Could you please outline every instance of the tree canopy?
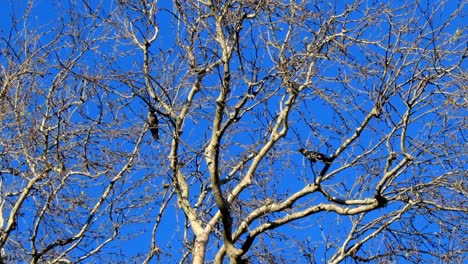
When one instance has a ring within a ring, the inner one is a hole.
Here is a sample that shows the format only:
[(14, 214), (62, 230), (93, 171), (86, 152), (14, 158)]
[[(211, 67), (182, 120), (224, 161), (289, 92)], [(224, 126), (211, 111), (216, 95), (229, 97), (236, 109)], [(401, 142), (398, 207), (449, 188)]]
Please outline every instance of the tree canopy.
[(152, 1), (146, 0), (10, 1), (2, 11), (0, 23), (0, 262), (63, 263), (227, 263), (354, 263), (359, 262), (392, 263), (462, 263), (468, 259), (468, 208), (466, 131), (468, 98), (466, 1), (323, 1), (246, 0), (242, 1)]

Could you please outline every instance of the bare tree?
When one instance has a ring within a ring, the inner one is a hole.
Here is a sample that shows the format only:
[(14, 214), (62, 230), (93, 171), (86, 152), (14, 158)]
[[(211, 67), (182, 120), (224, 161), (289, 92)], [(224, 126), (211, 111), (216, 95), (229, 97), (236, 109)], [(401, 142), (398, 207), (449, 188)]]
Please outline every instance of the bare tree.
[(468, 236), (467, 220), (468, 205), (466, 145), (467, 84), (466, 63), (467, 52), (466, 1), (421, 1), (393, 4), (357, 0), (344, 3), (264, 0), (252, 1), (83, 1), (49, 4), (10, 2), (9, 22), (1, 27), (0, 130), (0, 244), (2, 262), (61, 263), (91, 262), (196, 263), (279, 263), (296, 261), (313, 263), (396, 262), (462, 263), (467, 260)]

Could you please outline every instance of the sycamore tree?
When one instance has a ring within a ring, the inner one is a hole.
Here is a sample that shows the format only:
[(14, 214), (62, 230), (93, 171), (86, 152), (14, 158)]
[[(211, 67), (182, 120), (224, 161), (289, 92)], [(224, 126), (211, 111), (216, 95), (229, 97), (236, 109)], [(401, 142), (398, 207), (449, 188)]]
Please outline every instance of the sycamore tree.
[(221, 1), (152, 1), (128, 0), (12, 1), (3, 4), (0, 37), (0, 246), (2, 263), (334, 263), (462, 263), (468, 259), (468, 203), (466, 143), (468, 95), (466, 1), (292, 1), (269, 0)]

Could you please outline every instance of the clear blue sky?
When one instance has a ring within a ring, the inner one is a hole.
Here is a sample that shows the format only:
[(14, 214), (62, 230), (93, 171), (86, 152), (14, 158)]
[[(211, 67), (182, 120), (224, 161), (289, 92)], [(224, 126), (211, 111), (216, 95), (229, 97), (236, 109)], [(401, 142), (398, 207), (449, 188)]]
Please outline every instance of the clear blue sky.
[[(302, 112), (312, 115), (307, 117), (324, 126), (314, 131), (297, 111), (291, 114), (291, 129), (286, 138), (287, 143), (278, 145), (277, 149), (291, 153), (288, 167), (283, 167), (287, 162), (272, 162), (273, 169), (277, 174), (281, 188), (275, 191), (293, 192), (303, 187), (311, 176), (310, 167), (296, 150), (304, 145), (331, 155), (344, 139), (338, 135), (330, 137), (326, 144), (317, 135), (317, 131), (332, 131), (329, 127), (342, 125), (343, 120), (349, 120), (351, 124), (357, 124), (364, 116), (363, 112), (351, 110), (347, 113), (343, 113), (343, 119), (339, 119), (333, 112), (332, 107), (319, 98), (310, 100), (297, 106)], [(337, 228), (341, 231), (350, 229), (350, 220), (346, 217), (339, 217), (334, 214), (321, 213), (310, 218), (293, 224), (294, 227), (283, 227), (276, 230), (311, 244), (323, 242), (323, 234), (330, 235), (329, 239), (334, 239), (333, 234)], [(148, 248), (151, 235), (152, 221), (157, 214), (159, 204), (157, 199), (153, 205), (149, 205), (140, 210), (134, 210), (128, 215), (135, 215), (148, 213), (150, 221), (131, 225), (121, 230), (123, 235), (141, 233), (137, 238), (113, 242), (104, 251), (116, 253), (121, 252), (138, 254), (144, 248)], [(173, 199), (161, 224), (158, 236), (158, 243), (173, 256), (163, 255), (158, 259), (162, 262), (171, 259), (179, 259), (183, 247), (180, 234), (183, 228), (184, 216)], [(53, 4), (49, 1), (35, 1), (28, 22), (16, 25), (17, 29), (26, 27), (32, 31), (55, 28), (57, 22), (62, 16), (67, 17), (63, 12), (67, 3)], [(181, 54), (177, 51), (173, 53), (169, 52), (175, 40), (177, 27), (169, 12), (162, 10), (159, 17), (160, 33), (156, 46), (151, 50), (154, 54), (167, 54), (168, 62), (172, 63)], [(7, 40), (12, 26), (11, 17), (19, 18), (28, 8), (26, 1), (13, 1), (14, 5), (5, 2), (0, 13), (0, 36)], [(188, 120), (186, 125), (189, 132), (183, 134), (183, 139), (197, 147), (204, 142), (209, 135), (209, 122), (205, 119), (197, 120), (195, 114), (193, 119)], [(133, 71), (141, 69), (142, 55), (137, 52), (132, 55), (118, 61), (115, 66), (122, 71)], [(346, 188), (354, 183), (355, 179), (349, 176), (364, 174), (362, 170), (354, 169), (338, 175), (330, 184), (335, 183), (339, 194), (340, 188)], [(122, 110), (122, 114), (135, 116), (131, 120), (139, 120), (142, 125), (146, 112), (146, 105), (141, 101), (135, 100), (129, 108)], [(375, 136), (384, 131), (389, 131), (391, 127), (382, 126), (380, 131), (365, 131), (361, 139), (361, 146), (376, 142)], [(341, 65), (326, 62), (320, 73), (330, 77), (338, 75)], [(466, 28), (466, 17), (455, 18), (446, 30), (455, 34), (456, 30)], [(454, 1), (445, 6), (445, 11), (437, 13), (441, 16), (434, 20), (442, 24), (456, 7)], [(419, 137), (424, 129), (424, 123), (429, 120), (422, 119), (419, 125), (412, 126), (409, 132), (410, 137)], [(357, 86), (361, 85), (370, 87), (379, 80), (375, 75), (366, 80), (355, 80), (351, 83)], [(153, 173), (159, 169), (145, 168), (131, 176), (133, 180), (140, 180), (149, 173)], [(357, 95), (355, 103), (360, 105), (368, 112), (373, 105), (363, 96)], [(338, 84), (334, 82), (322, 82), (314, 81), (324, 89), (336, 90), (338, 96), (343, 90), (339, 87), (329, 87)], [(272, 97), (272, 103), (267, 108), (273, 116), (277, 111), (277, 103), (282, 96)], [(113, 0), (102, 1), (102, 15), (114, 8)], [(245, 143), (255, 142), (256, 138), (245, 137), (245, 135), (238, 135), (233, 141)], [(371, 38), (372, 34), (387, 34), (380, 31), (388, 28), (371, 28), (363, 33)], [(90, 67), (97, 66), (102, 62), (92, 56), (84, 57)], [(437, 226), (423, 218), (415, 220), (425, 224), (427, 229), (437, 231)], [(248, 122), (244, 125), (247, 129), (255, 122), (263, 122), (254, 116), (247, 117), (243, 120)], [(148, 181), (157, 186), (168, 182), (167, 176)], [(141, 155), (148, 157), (155, 155), (164, 156), (159, 150), (151, 149)], [(115, 89), (122, 89), (126, 94), (125, 85), (117, 81), (108, 83)], [(229, 150), (240, 155), (244, 149), (233, 143)], [(166, 121), (162, 120), (163, 139), (169, 139)], [(160, 1), (161, 9), (173, 10), (168, 1)], [(355, 149), (343, 154), (348, 155), (362, 154), (364, 149)], [(369, 214), (369, 218), (393, 208), (391, 204), (389, 207)], [(325, 254), (326, 244), (318, 248), (323, 252), (323, 259), (316, 259), (320, 262), (331, 256)], [(41, 42), (45, 43), (55, 35), (53, 30), (49, 35), (43, 36)], [(283, 253), (286, 259), (289, 254), (296, 254), (296, 248), (290, 248)], [(99, 185), (90, 189), (97, 196), (103, 191)], [(360, 63), (367, 60), (358, 52), (353, 54)], [(112, 54), (114, 47), (110, 44), (101, 50)], [(132, 147), (132, 142), (115, 142), (116, 145)], [(45, 85), (50, 85), (53, 75), (44, 77)], [(152, 190), (140, 185), (136, 190), (143, 192)], [(156, 76), (159, 68), (167, 65), (153, 65)], [(190, 146), (182, 146), (183, 151), (190, 151)], [(324, 199), (317, 196), (315, 201), (320, 203)], [(154, 166), (168, 163), (157, 161)], [(402, 102), (394, 101), (394, 105), (398, 107)], [(302, 226), (307, 226), (307, 232), (302, 232)], [(401, 1), (394, 1), (393, 5), (398, 6)], [(402, 176), (403, 180), (410, 177), (410, 174)], [(122, 47), (131, 54), (131, 48)], [(6, 65), (3, 55), (0, 62)], [(213, 76), (213, 86), (218, 76)], [(242, 198), (248, 198), (251, 194), (245, 194)], [(5, 48), (3, 40), (0, 47)], [(372, 195), (373, 190), (369, 190), (369, 195)], [(344, 7), (336, 7), (338, 11)], [(381, 151), (386, 150), (383, 145)], [(313, 167), (318, 171), (320, 167)], [(286, 248), (290, 245), (286, 241)], [(89, 7), (82, 6), (83, 10)], [(177, 84), (178, 78), (173, 81)], [(343, 162), (345, 157), (340, 157)]]

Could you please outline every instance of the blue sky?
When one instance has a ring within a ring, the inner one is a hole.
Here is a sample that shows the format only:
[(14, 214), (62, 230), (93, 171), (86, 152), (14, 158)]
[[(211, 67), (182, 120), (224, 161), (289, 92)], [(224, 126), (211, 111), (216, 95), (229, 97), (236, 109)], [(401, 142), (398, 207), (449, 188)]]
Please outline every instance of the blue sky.
[[(0, 20), (1, 49), (6, 49), (4, 40), (27, 27), (33, 35), (53, 28), (40, 38), (39, 45), (43, 45), (55, 37), (62, 18), (65, 24), (79, 21), (83, 38), (106, 34), (107, 39), (90, 46), (74, 70), (79, 73), (102, 74), (102, 83), (109, 91), (88, 95), (91, 100), (76, 108), (71, 107), (68, 113), (76, 123), (86, 127), (101, 116), (103, 122), (96, 125), (99, 129), (94, 143), (89, 145), (89, 156), (101, 161), (112, 151), (130, 152), (138, 140), (131, 132), (142, 132), (147, 106), (139, 97), (131, 97), (144, 83), (141, 76), (143, 58), (141, 52), (128, 40), (115, 43), (111, 40), (120, 33), (116, 28), (94, 27), (105, 20), (92, 18), (74, 20), (66, 14), (68, 3), (52, 4), (48, 1), (34, 1), (28, 21), (16, 24), (16, 30), (10, 31), (12, 14), (19, 18), (28, 7), (24, 2), (5, 5)], [(292, 112), (290, 120), (291, 127), (285, 139), (279, 142), (272, 153), (278, 156), (267, 156), (258, 171), (258, 182), (265, 181), (271, 183), (271, 190), (254, 186), (240, 196), (247, 203), (253, 198), (274, 197), (280, 199), (312, 182), (311, 168), (297, 151), (298, 147), (306, 146), (330, 155), (354, 132), (355, 128), (372, 108), (373, 102), (365, 91), (376, 89), (382, 76), (371, 74), (364, 79), (342, 63), (336, 62), (341, 53), (331, 53), (331, 60), (319, 60), (317, 67), (317, 77), (313, 81), (314, 88), (333, 98), (337, 104), (330, 103), (310, 88)], [(99, 231), (99, 224), (108, 229), (108, 219), (121, 223), (126, 219), (137, 219), (139, 215), (145, 215), (145, 219), (121, 229), (122, 240), (116, 240), (102, 251), (111, 254), (137, 254), (149, 246), (153, 224), (163, 199), (163, 189), (157, 188), (171, 181), (167, 158), (171, 129), (169, 120), (161, 118), (162, 143), (156, 143), (146, 134), (136, 169), (117, 184), (109, 199), (122, 208), (121, 214), (109, 216), (103, 214), (93, 225), (93, 230)], [(192, 194), (195, 201), (198, 188), (208, 183), (208, 176), (202, 155), (198, 154), (210, 136), (212, 113), (217, 104), (202, 99), (215, 97), (222, 70), (217, 69), (203, 81), (203, 91), (197, 96), (182, 135), (181, 158), (187, 165), (183, 170), (193, 185)], [(152, 76), (166, 87), (170, 85), (180, 89), (180, 93), (174, 93), (174, 105), (183, 103), (194, 77), (186, 74), (187, 62), (180, 59), (184, 50), (175, 46), (177, 25), (171, 13), (173, 8), (168, 1), (160, 1), (158, 20), (160, 30), (158, 39), (150, 51), (153, 59), (151, 71)], [(228, 165), (258, 148), (268, 133), (268, 123), (275, 119), (284, 92), (282, 88), (259, 110), (245, 115), (236, 126), (240, 131), (225, 139), (222, 160)], [(286, 234), (286, 239), (295, 238), (305, 244), (317, 245), (316, 260), (321, 263), (335, 251), (328, 251), (327, 242), (343, 239), (333, 232), (348, 230), (355, 217), (340, 217), (332, 213), (321, 213), (275, 230)], [(355, 199), (372, 196), (374, 189), (369, 189), (365, 183), (357, 184), (356, 179), (373, 182), (377, 180), (369, 176), (369, 169), (384, 167), (388, 153), (385, 143), (378, 145), (369, 164), (360, 164), (340, 172), (327, 183), (333, 193), (340, 198)], [(160, 225), (157, 242), (167, 253), (154, 262), (163, 262), (180, 258), (184, 251), (181, 233), (185, 217), (173, 197)], [(394, 109), (387, 109), (393, 114), (387, 121), (371, 120), (374, 130), (365, 130), (357, 143), (342, 153), (330, 170), (334, 170), (369, 149), (393, 128), (390, 120), (397, 122), (404, 111), (402, 100), (396, 96), (390, 101)], [(78, 198), (85, 192), (91, 197), (98, 198), (108, 183), (108, 179), (98, 177), (94, 180), (85, 179), (88, 186), (72, 185), (60, 195)], [(383, 48), (370, 45), (367, 51), (357, 46), (349, 47), (350, 61), (377, 70), (382, 70), (378, 61), (366, 56), (372, 53), (382, 57)], [(436, 120), (437, 115), (426, 115), (410, 126), (409, 139), (426, 139), (436, 132), (428, 130), (427, 124)], [(64, 45), (56, 50), (59, 57), (78, 56), (82, 44), (80, 39), (67, 38), (69, 28), (65, 27), (60, 43)], [(245, 46), (245, 52), (252, 51), (250, 60), (259, 55), (260, 76), (265, 76), (276, 55), (269, 54), (267, 48), (260, 46), (256, 55), (252, 46)], [(441, 31), (441, 40), (448, 38), (458, 30), (466, 28), (466, 9), (464, 14), (456, 18)], [(367, 40), (379, 40), (387, 36), (388, 24), (381, 22), (381, 27), (368, 27), (361, 33)], [(401, 185), (406, 185), (415, 173), (427, 173), (429, 177), (447, 169), (441, 164), (432, 167), (434, 174), (425, 171), (409, 170), (399, 178)], [(457, 5), (451, 0), (434, 20), (433, 28), (443, 25)], [(44, 90), (51, 85), (58, 72), (56, 67), (47, 68), (45, 77), (35, 79)], [(92, 88), (99, 92), (101, 87), (71, 79), (68, 85), (76, 87), (76, 95)], [(297, 244), (290, 239), (281, 255), (285, 258), (297, 256)], [(107, 12), (115, 8), (115, 2), (101, 1), (99, 14), (109, 19), (113, 16)], [(254, 39), (245, 45), (258, 44), (266, 29), (254, 24), (255, 30), (248, 37)], [(233, 81), (237, 84), (228, 104), (231, 108), (236, 103), (237, 95), (248, 88), (240, 81)], [(300, 201), (303, 207), (325, 201), (322, 195), (315, 194)], [(369, 220), (402, 205), (398, 202), (368, 214)], [(304, 30), (297, 35), (297, 50), (291, 50), (291, 54), (304, 48), (301, 40), (314, 38)], [(423, 223), (425, 231), (438, 232), (437, 227), (426, 219), (416, 217), (413, 221)], [(281, 80), (272, 78), (267, 81), (270, 92), (281, 86)], [(108, 129), (113, 129), (113, 124), (117, 124), (112, 141), (99, 136)], [(35, 105), (30, 106), (30, 113), (40, 110), (45, 99), (39, 96)], [(344, 86), (336, 76), (348, 74), (351, 79), (349, 87)], [(73, 253), (79, 256), (94, 245), (94, 241), (87, 241), (89, 245)], [(200, 54), (215, 52), (217, 48), (209, 46), (196, 51)], [(157, 197), (150, 201), (139, 201), (148, 193), (154, 192)], [(277, 241), (263, 237), (258, 240), (273, 247)], [(215, 237), (211, 237), (214, 248), (209, 249), (209, 260), (217, 249)], [(128, 200), (140, 205), (131, 210), (125, 207)], [(86, 15), (88, 7), (78, 4), (81, 8), (72, 9)], [(402, 151), (395, 136), (392, 143), (396, 152)], [(69, 167), (79, 166), (80, 160), (70, 159)], [(114, 103), (107, 109), (100, 108), (105, 100)], [(49, 63), (55, 65), (60, 61), (51, 54)], [(333, 5), (335, 13), (341, 12), (345, 6)], [(121, 163), (112, 164), (115, 171), (123, 165), (124, 158)], [(25, 230), (29, 228), (27, 217), (22, 219)], [(355, 12), (352, 18), (361, 18), (365, 13)], [(81, 140), (83, 136), (73, 137), (69, 143)], [(416, 29), (425, 24), (423, 19), (419, 25), (408, 25)], [(1, 56), (0, 63), (7, 67), (5, 56)], [(76, 213), (77, 219), (86, 215), (85, 211)], [(402, 74), (396, 81), (403, 82), (407, 74)], [(316, 164), (313, 169), (318, 173), (322, 164)], [(411, 43), (414, 34), (403, 39)], [(80, 183), (81, 175), (74, 175), (76, 182)], [(19, 39), (28, 42), (28, 37), (19, 35)], [(404, 15), (393, 19), (399, 21), (406, 19)], [(284, 37), (284, 31), (277, 31), (278, 37)], [(234, 62), (232, 67), (238, 69), (240, 63)], [(348, 193), (351, 197), (339, 197), (342, 193)], [(217, 208), (210, 208), (209, 214), (214, 214)], [(270, 215), (270, 220), (284, 213)], [(440, 64), (451, 63), (450, 57)], [(431, 105), (427, 105), (418, 110), (430, 109)], [(227, 167), (223, 171), (225, 176), (231, 168)], [(453, 92), (457, 90), (455, 86), (447, 89)], [(391, 4), (397, 6), (402, 2), (396, 1)], [(338, 111), (342, 105), (347, 111)], [(95, 172), (103, 169), (96, 165)], [(212, 205), (213, 201), (210, 197), (207, 201)], [(33, 218), (33, 212), (26, 216)], [(429, 5), (420, 8), (433, 8)], [(65, 91), (61, 96), (68, 97)], [(429, 155), (420, 158), (433, 158)], [(390, 187), (388, 194), (393, 195)], [(301, 76), (295, 76), (300, 82)], [(312, 28), (317, 25), (306, 25)]]

